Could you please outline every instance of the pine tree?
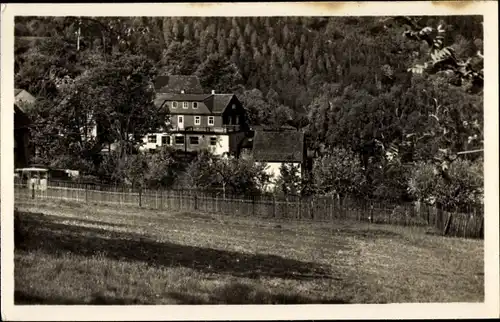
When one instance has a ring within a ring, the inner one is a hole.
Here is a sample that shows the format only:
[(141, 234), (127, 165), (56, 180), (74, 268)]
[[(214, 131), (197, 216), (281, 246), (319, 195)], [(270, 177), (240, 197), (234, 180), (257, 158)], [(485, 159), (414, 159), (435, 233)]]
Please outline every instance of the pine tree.
[(240, 57), (240, 53), (238, 47), (234, 47), (232, 51), (231, 58), (230, 57), (231, 62), (238, 66), (239, 65)]
[(213, 39), (209, 39), (207, 44), (206, 51), (208, 55), (214, 54), (216, 50), (215, 43), (214, 45), (214, 41)]
[(193, 39), (191, 35), (191, 31), (190, 24), (186, 23), (184, 26), (183, 35), (183, 40), (191, 40)]
[(175, 40), (179, 40), (181, 36), (181, 27), (179, 21), (180, 20), (176, 20), (178, 19), (174, 20), (172, 27), (172, 35)]
[(226, 38), (225, 40), (224, 38), (220, 40), (218, 44), (218, 54), (222, 57), (226, 57), (226, 52), (228, 51), (228, 47), (227, 45)]
[(245, 39), (250, 39), (250, 37), (252, 33), (253, 29), (251, 24), (248, 21), (247, 24), (245, 26), (243, 36), (244, 34)]
[(238, 37), (236, 32), (235, 29), (232, 28), (230, 31), (228, 39), (228, 44), (231, 48), (235, 46), (236, 46)]
[(199, 66), (195, 73), (199, 78), (203, 88), (215, 90), (220, 93), (232, 92), (234, 90), (242, 83), (243, 79), (241, 74), (236, 65), (230, 62), (223, 57), (216, 54), (213, 54), (208, 56), (206, 60)]
[(256, 48), (258, 45), (258, 39), (256, 31), (255, 30), (252, 32), (251, 39), (250, 43), (252, 47), (252, 48)]
[(323, 59), (322, 55), (321, 57), (320, 55), (317, 59), (317, 67), (318, 73), (322, 74), (323, 73), (325, 72), (325, 67)]
[(302, 63), (302, 54), (298, 46), (296, 45), (294, 49), (294, 61), (295, 65), (293, 66), (299, 67)]

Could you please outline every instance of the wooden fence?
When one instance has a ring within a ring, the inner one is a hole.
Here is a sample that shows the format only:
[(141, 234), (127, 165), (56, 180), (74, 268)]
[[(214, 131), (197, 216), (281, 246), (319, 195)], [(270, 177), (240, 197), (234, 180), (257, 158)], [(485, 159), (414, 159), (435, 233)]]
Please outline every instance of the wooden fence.
[(469, 213), (451, 213), (438, 210), (434, 207), (423, 205), (417, 208), (413, 203), (395, 204), (389, 204), (385, 202), (346, 199), (342, 200), (336, 198), (319, 196), (309, 197), (290, 196), (280, 198), (273, 196), (223, 196), (219, 194), (194, 190), (165, 190), (133, 189), (126, 187), (101, 186), (78, 184), (67, 182), (51, 182), (46, 190), (37, 190), (25, 185), (15, 184), (15, 199), (19, 201), (30, 200), (37, 202), (47, 200), (64, 200), (76, 202), (157, 209), (218, 213), (239, 216), (247, 216), (288, 220), (296, 220), (331, 221), (345, 219), (370, 222), (372, 223), (411, 226), (434, 226), (445, 235), (472, 238), (483, 238), (483, 212), (476, 211)]

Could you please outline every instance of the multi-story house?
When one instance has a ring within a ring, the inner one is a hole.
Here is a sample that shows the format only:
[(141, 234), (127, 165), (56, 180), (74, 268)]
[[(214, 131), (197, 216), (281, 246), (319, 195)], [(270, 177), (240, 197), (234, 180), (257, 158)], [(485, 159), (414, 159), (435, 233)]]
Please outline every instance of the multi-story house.
[(209, 150), (218, 155), (229, 154), (237, 154), (238, 143), (244, 138), (247, 128), (246, 124), (245, 111), (241, 103), (234, 94), (215, 93), (205, 94), (197, 76), (173, 75), (158, 76), (155, 82), (156, 96), (155, 105), (167, 111), (169, 115), (169, 121), (166, 131), (149, 134), (143, 138), (143, 144), (140, 149), (152, 152), (163, 146), (170, 146), (175, 149), (190, 152), (202, 150)]
[(143, 149), (153, 151), (158, 147), (167, 145), (186, 152), (190, 152), (202, 150), (209, 150), (218, 155), (229, 154), (237, 154), (237, 148), (240, 141), (244, 138), (247, 128), (246, 124), (245, 111), (241, 103), (234, 94), (218, 94), (213, 91), (209, 94), (190, 94), (182, 92), (168, 95), (159, 94), (163, 102), (157, 100), (157, 104), (166, 109), (170, 117), (169, 131), (162, 133), (152, 133), (145, 137)]

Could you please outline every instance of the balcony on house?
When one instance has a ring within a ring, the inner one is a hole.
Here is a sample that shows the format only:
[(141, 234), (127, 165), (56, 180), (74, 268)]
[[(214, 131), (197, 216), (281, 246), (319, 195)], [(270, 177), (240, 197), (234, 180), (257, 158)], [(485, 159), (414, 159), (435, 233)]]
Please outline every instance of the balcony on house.
[(242, 126), (240, 125), (223, 125), (221, 126), (188, 126), (181, 128), (177, 127), (173, 127), (172, 126), (171, 131), (178, 132), (199, 132), (220, 133), (226, 133), (237, 132), (242, 130)]

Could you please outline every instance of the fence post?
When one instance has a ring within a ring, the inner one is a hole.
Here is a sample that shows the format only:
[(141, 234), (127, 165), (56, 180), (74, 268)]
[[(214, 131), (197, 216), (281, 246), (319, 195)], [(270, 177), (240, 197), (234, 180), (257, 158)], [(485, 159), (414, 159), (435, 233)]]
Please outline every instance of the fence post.
[(139, 207), (142, 207), (142, 188), (139, 188)]
[(444, 217), (444, 213), (440, 205), (438, 205), (435, 210), (436, 212), (436, 226), (439, 230), (443, 230), (444, 226), (443, 221), (444, 223), (443, 215)]
[(310, 198), (306, 200), (306, 210), (308, 214), (308, 217), (312, 218), (312, 197), (310, 197)]
[(218, 207), (218, 193), (216, 193), (215, 196), (215, 212), (217, 213), (219, 212)]
[(468, 237), (467, 236), (467, 227), (469, 223), (470, 217), (471, 217), (470, 212), (468, 212), (466, 218), (465, 216), (464, 231), (464, 238)]
[(32, 182), (32, 199), (35, 199), (35, 184), (36, 183)]
[(272, 202), (273, 206), (273, 216), (275, 219), (276, 215), (276, 202), (274, 194), (273, 197), (273, 204)]
[(88, 203), (88, 188), (86, 183), (85, 186), (85, 202)]
[(333, 207), (334, 203), (333, 194), (328, 200), (328, 209), (329, 221), (332, 222), (333, 220)]
[(452, 217), (453, 216), (452, 212), (449, 212), (448, 218), (444, 227), (443, 231), (443, 235), (446, 236), (448, 233), (449, 229), (451, 225)]
[(163, 209), (163, 190), (164, 189), (160, 188), (160, 198), (159, 209)]
[(198, 208), (198, 200), (196, 192), (194, 195), (194, 209), (197, 210)]
[(255, 217), (255, 195), (252, 195), (252, 216)]
[(314, 219), (314, 197), (311, 198), (310, 207), (310, 216), (313, 221)]
[(297, 207), (297, 220), (300, 220), (300, 205), (301, 207), (300, 199), (296, 197), (295, 198), (295, 207)]

